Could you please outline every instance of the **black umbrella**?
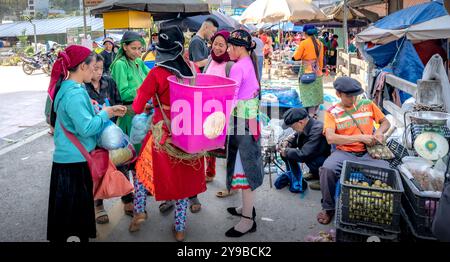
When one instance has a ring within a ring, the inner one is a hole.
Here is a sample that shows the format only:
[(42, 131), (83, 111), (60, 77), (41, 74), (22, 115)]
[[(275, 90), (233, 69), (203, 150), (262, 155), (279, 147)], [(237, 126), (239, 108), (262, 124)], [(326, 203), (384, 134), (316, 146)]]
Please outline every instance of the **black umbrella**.
[(160, 27), (164, 27), (172, 25), (176, 25), (180, 27), (184, 31), (198, 31), (205, 20), (209, 17), (214, 18), (218, 22), (219, 26), (218, 30), (224, 30), (232, 31), (236, 29), (244, 29), (249, 30), (247, 26), (241, 24), (229, 16), (220, 12), (216, 11), (212, 11), (211, 15), (201, 15), (186, 17), (178, 18), (162, 22)]
[(108, 0), (91, 9), (91, 15), (100, 16), (106, 12), (126, 10), (142, 11), (151, 13), (154, 21), (157, 21), (171, 19), (182, 16), (191, 16), (209, 14), (209, 5), (201, 0)]

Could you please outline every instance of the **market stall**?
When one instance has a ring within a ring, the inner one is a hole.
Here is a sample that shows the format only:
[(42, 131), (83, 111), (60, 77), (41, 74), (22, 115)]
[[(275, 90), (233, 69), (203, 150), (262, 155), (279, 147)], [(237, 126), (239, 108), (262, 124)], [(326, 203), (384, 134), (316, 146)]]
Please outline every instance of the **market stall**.
[[(395, 157), (390, 160), (391, 167), (398, 172), (404, 192), (390, 214), (399, 218), (392, 220), (390, 225), (396, 225), (395, 231), (389, 231), (387, 227), (378, 228), (375, 235), (383, 240), (412, 241), (437, 241), (432, 231), (433, 222), (442, 192), (444, 183), (448, 176), (450, 131), (449, 126), (450, 88), (445, 61), (448, 57), (437, 50), (444, 50), (443, 46), (434, 50), (432, 42), (426, 42), (427, 49), (433, 52), (425, 59), (417, 45), (424, 41), (447, 40), (450, 36), (450, 18), (441, 1), (437, 1), (411, 7), (392, 14), (380, 20), (356, 36), (360, 50), (366, 59), (374, 65), (378, 74), (369, 93), (372, 97), (387, 113), (391, 113), (389, 119), (395, 129), (387, 144)], [(389, 239), (385, 236), (394, 233), (399, 236)]]

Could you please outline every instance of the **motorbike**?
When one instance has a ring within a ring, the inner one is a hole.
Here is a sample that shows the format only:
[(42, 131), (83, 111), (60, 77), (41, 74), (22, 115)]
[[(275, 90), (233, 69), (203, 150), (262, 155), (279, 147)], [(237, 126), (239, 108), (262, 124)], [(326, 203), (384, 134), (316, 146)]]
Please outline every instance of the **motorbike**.
[(21, 57), (22, 63), (22, 68), (25, 74), (30, 75), (35, 71), (40, 69), (45, 73), (50, 76), (51, 74), (53, 64), (55, 60), (54, 55), (50, 52), (45, 53), (39, 52), (31, 57), (27, 57), (23, 56)]

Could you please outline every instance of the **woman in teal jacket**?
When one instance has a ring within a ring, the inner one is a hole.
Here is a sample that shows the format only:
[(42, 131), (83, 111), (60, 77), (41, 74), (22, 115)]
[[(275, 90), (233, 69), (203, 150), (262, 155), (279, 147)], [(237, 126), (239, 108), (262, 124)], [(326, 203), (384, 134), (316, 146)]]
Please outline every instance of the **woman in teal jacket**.
[(94, 214), (93, 184), (88, 164), (82, 154), (64, 133), (62, 126), (75, 135), (88, 152), (92, 151), (96, 146), (96, 135), (101, 132), (105, 124), (113, 116), (123, 116), (126, 112), (126, 107), (120, 105), (111, 107), (104, 106), (102, 111), (96, 114), (83, 83), (91, 80), (94, 69), (95, 58), (93, 53), (87, 48), (73, 44), (65, 50), (60, 52), (53, 68), (49, 90), (49, 94), (53, 101), (51, 115), (51, 125), (55, 127), (54, 138), (55, 150), (53, 156), (53, 161), (51, 174), (47, 230), (47, 239), (56, 242), (66, 242), (69, 237), (76, 237), (85, 242), (90, 238), (96, 238), (96, 230)]

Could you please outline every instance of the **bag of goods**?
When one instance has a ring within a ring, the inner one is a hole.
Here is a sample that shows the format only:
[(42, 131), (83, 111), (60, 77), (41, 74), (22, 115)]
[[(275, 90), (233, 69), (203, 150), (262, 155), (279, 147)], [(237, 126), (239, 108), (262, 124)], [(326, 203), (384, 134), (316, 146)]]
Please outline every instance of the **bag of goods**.
[(384, 144), (378, 144), (373, 146), (367, 147), (367, 152), (368, 150), (369, 155), (375, 159), (380, 159), (389, 160), (395, 158), (395, 156), (389, 148)]
[(128, 143), (128, 139), (126, 135), (123, 133), (122, 129), (112, 122), (110, 121), (109, 123), (103, 130), (99, 135), (97, 141), (97, 145), (107, 150), (113, 150), (126, 147)]
[(402, 160), (403, 164), (402, 166), (407, 169), (407, 170), (421, 188), (417, 189), (424, 191), (432, 191), (441, 192), (443, 188), (445, 178), (444, 175), (445, 171), (437, 164), (433, 167), (433, 163), (432, 162), (419, 157), (404, 157)]
[(126, 147), (108, 151), (110, 159), (115, 166), (119, 166), (126, 165), (132, 162), (136, 159), (137, 155), (136, 151), (132, 143), (128, 141), (128, 145)]
[(152, 115), (146, 114), (147, 113), (144, 113), (133, 116), (132, 125), (130, 132), (130, 142), (133, 144), (137, 144), (141, 143), (147, 134), (150, 128), (152, 121)]

